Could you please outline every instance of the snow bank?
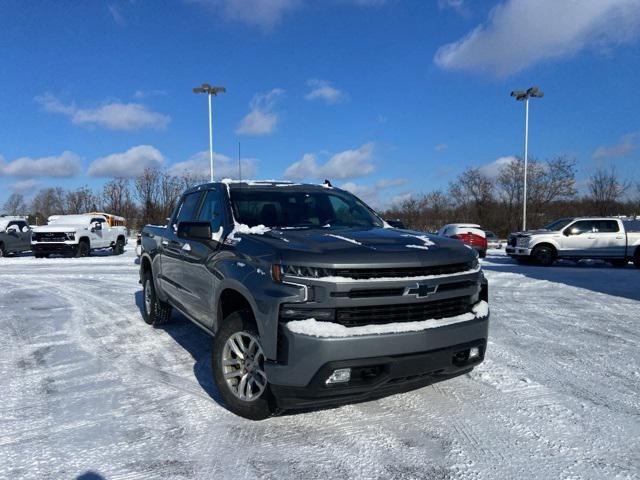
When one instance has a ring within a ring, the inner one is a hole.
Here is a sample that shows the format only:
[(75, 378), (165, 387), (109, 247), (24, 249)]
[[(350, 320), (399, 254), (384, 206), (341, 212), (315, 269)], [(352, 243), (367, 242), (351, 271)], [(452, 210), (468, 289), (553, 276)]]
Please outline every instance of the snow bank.
[(368, 335), (397, 333), (414, 332), (455, 324), (472, 320), (486, 316), (489, 312), (489, 307), (487, 302), (481, 301), (473, 307), (472, 312), (463, 314), (457, 316), (438, 319), (429, 319), (421, 321), (391, 323), (379, 325), (368, 325), (356, 327), (347, 327), (334, 322), (318, 321), (313, 318), (302, 320), (289, 322), (286, 324), (290, 331), (301, 334), (318, 337), (346, 337)]

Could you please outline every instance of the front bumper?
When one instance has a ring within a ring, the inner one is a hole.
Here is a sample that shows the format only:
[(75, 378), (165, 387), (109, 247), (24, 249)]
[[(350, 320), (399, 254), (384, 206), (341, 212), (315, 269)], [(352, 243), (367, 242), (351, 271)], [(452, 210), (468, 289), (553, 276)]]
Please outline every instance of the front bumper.
[(505, 249), (506, 254), (513, 257), (528, 257), (531, 255), (531, 251), (533, 251), (529, 248), (508, 246)]
[[(267, 362), (264, 366), (273, 391), (281, 408), (301, 408), (348, 403), (370, 399), (417, 388), (468, 372), (483, 360), (487, 342), (489, 319), (489, 315), (477, 319), (436, 328), (413, 332), (338, 338), (321, 338), (292, 332), (285, 327), (282, 332), (286, 360), (281, 362)], [(325, 380), (336, 368), (352, 368), (352, 379), (346, 384), (326, 385)], [(479, 347), (481, 354), (479, 358), (468, 361), (456, 361), (460, 354), (474, 346)]]
[(46, 254), (62, 254), (67, 255), (74, 254), (77, 247), (77, 243), (64, 243), (60, 242), (54, 243), (43, 243), (40, 242), (36, 243), (32, 243), (32, 249), (34, 253), (39, 254), (39, 253)]

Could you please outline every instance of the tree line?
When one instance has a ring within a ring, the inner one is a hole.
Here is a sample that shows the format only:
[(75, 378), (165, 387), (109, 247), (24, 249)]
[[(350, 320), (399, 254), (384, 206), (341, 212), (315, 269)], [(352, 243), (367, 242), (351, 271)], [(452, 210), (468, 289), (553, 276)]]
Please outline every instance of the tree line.
[[(477, 223), (503, 237), (521, 227), (524, 167), (522, 159), (515, 159), (501, 166), (496, 175), (489, 175), (481, 168), (468, 168), (445, 188), (411, 196), (380, 214), (385, 218), (401, 220), (408, 228), (424, 231), (436, 231), (447, 223)], [(174, 175), (163, 169), (148, 168), (134, 178), (113, 178), (106, 182), (100, 190), (95, 191), (85, 186), (70, 190), (59, 187), (41, 188), (28, 203), (21, 193), (13, 193), (4, 204), (3, 213), (11, 215), (28, 215), (31, 224), (44, 224), (50, 215), (83, 213), (91, 211), (102, 211), (126, 217), (130, 228), (136, 230), (147, 224), (165, 224), (165, 219), (170, 216), (180, 195), (186, 188), (207, 182), (206, 178), (193, 175)], [(532, 228), (540, 227), (554, 219), (566, 216), (599, 215), (640, 215), (640, 183), (635, 185), (619, 176), (614, 169), (599, 169), (588, 180), (585, 194), (578, 195), (575, 177), (576, 172), (575, 161), (565, 155), (545, 160), (532, 159), (528, 162), (527, 225)]]
[[(382, 213), (385, 218), (401, 220), (408, 228), (424, 231), (436, 231), (447, 223), (476, 223), (504, 238), (509, 232), (521, 230), (523, 215), (524, 163), (522, 159), (515, 159), (501, 166), (496, 175), (489, 175), (480, 168), (468, 168), (449, 184), (448, 188), (411, 196)], [(564, 155), (545, 160), (529, 159), (527, 169), (527, 228), (539, 228), (555, 219), (568, 216), (579, 216), (640, 215), (640, 183), (635, 184), (620, 177), (614, 169), (599, 169), (587, 180), (586, 193), (579, 195), (576, 186), (576, 168), (574, 160)]]
[(170, 216), (180, 195), (186, 188), (206, 182), (208, 179), (193, 175), (172, 175), (166, 170), (155, 168), (147, 168), (139, 175), (132, 179), (119, 177), (111, 179), (104, 184), (101, 190), (93, 190), (86, 186), (68, 190), (58, 187), (43, 188), (37, 191), (30, 202), (27, 202), (24, 195), (20, 193), (13, 193), (4, 204), (2, 211), (8, 215), (27, 215), (31, 224), (45, 224), (49, 216), (59, 214), (79, 214), (94, 211), (100, 211), (126, 217), (130, 229), (139, 229), (146, 224), (164, 224), (166, 218)]

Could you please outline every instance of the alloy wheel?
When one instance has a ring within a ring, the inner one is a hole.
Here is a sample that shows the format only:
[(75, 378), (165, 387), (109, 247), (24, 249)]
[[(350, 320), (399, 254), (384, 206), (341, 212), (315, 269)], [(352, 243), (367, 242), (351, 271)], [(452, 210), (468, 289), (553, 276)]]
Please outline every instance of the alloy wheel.
[(222, 365), (224, 378), (231, 392), (241, 400), (249, 402), (260, 398), (267, 386), (267, 379), (264, 370), (264, 363), (265, 357), (257, 338), (245, 331), (235, 333), (229, 337), (225, 343), (222, 354)]

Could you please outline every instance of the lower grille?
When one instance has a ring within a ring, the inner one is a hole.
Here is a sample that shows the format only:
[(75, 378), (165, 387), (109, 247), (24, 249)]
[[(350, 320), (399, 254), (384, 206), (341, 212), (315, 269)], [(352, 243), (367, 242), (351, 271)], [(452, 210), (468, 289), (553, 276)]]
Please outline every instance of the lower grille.
[(403, 322), (420, 321), (428, 319), (437, 319), (455, 316), (470, 312), (472, 307), (470, 296), (465, 296), (442, 300), (418, 303), (372, 306), (368, 306), (341, 308), (336, 309), (336, 322), (348, 327), (375, 324), (381, 324), (397, 322)]

